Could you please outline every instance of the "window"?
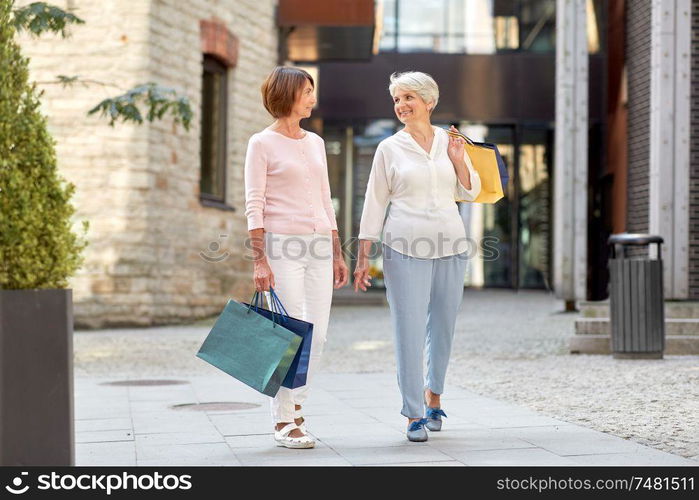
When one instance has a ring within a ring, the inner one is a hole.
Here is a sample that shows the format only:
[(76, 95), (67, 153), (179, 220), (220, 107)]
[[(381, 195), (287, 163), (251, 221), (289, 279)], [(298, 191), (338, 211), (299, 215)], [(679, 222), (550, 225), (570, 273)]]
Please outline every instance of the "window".
[(452, 53), (464, 51), (464, 26), (465, 18), (463, 1), (459, 0), (423, 0), (419, 2), (399, 0), (385, 0), (383, 6), (383, 35), (380, 41), (380, 50), (406, 52), (433, 52)]
[(201, 158), (200, 196), (203, 203), (225, 205), (225, 194), (227, 153), (226, 149), (227, 125), (227, 67), (212, 56), (204, 55), (203, 71), (201, 118)]
[[(382, 30), (379, 46), (381, 51), (398, 52), (489, 54), (517, 51), (552, 53), (555, 49), (556, 0), (420, 0), (382, 0), (383, 13)], [(603, 22), (606, 5), (602, 0), (586, 0), (588, 23), (588, 37), (591, 53), (598, 53), (601, 45), (600, 38), (603, 34)]]

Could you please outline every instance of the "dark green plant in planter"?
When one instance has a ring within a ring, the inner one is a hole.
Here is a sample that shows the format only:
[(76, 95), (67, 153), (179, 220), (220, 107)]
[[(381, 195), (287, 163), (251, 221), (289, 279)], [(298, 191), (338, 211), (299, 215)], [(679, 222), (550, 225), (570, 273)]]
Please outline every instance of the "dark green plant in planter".
[(70, 201), (74, 187), (60, 177), (57, 170), (53, 138), (48, 134), (46, 119), (40, 112), (39, 93), (34, 84), (29, 83), (28, 64), (14, 38), (15, 30), (11, 22), (11, 2), (0, 0), (0, 465), (74, 465), (73, 424), (72, 336), (73, 330), (71, 290), (66, 289), (68, 279), (81, 265), (81, 252), (87, 243), (72, 231), (71, 216), (75, 213)]
[[(15, 9), (13, 0), (0, 0), (0, 465), (74, 465), (72, 337), (73, 333), (72, 292), (67, 288), (69, 279), (81, 266), (87, 223), (76, 233), (72, 228), (73, 207), (70, 202), (75, 187), (61, 178), (57, 170), (54, 141), (48, 132), (46, 119), (40, 112), (40, 93), (29, 79), (28, 60), (23, 57), (15, 37), (16, 30), (24, 30), (35, 36), (48, 32), (67, 36), (67, 25), (84, 23), (75, 15), (43, 2), (37, 2)], [(100, 113), (108, 118), (112, 127), (117, 120), (135, 123), (158, 120), (168, 114), (189, 129), (192, 113), (188, 98), (150, 81), (99, 103), (86, 114)], [(66, 85), (77, 83), (111, 85), (59, 74), (55, 83)], [(145, 114), (139, 110), (139, 104), (148, 107)]]
[(0, 23), (0, 63), (3, 69), (0, 75), (0, 171), (0, 275), (0, 287), (4, 289), (29, 289), (64, 288), (81, 263), (81, 251), (85, 245), (71, 229), (71, 220), (74, 210), (70, 202), (75, 186), (63, 181), (58, 173), (54, 148), (55, 140), (48, 134), (46, 119), (40, 112), (39, 94), (34, 85), (29, 85), (27, 60), (21, 56), (18, 45), (13, 39), (13, 28), (1, 18)]

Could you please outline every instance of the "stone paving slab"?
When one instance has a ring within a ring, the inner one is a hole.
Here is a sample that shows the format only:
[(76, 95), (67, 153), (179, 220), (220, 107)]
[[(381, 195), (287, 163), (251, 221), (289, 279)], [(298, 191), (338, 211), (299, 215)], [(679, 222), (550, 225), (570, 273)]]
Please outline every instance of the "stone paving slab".
[(84, 432), (99, 431), (124, 430), (132, 430), (132, 422), (130, 417), (125, 417), (121, 418), (105, 418), (86, 420), (75, 420), (75, 432), (80, 433)]
[(223, 443), (197, 443), (173, 445), (174, 444), (136, 447), (136, 453), (138, 458), (137, 465), (222, 465), (241, 465), (240, 461), (227, 444)]
[[(132, 466), (137, 465), (136, 458), (136, 450), (134, 441), (128, 441), (124, 442), (75, 443), (76, 465), (97, 466)], [(78, 437), (76, 432), (76, 438)]]
[(466, 465), (491, 466), (517, 466), (521, 465), (536, 466), (571, 466), (576, 464), (566, 457), (562, 457), (543, 449), (530, 447), (532, 448), (524, 448), (510, 449), (505, 452), (502, 450), (492, 450), (452, 451), (452, 456), (460, 462)]
[(375, 465), (389, 463), (397, 464), (406, 463), (429, 463), (434, 464), (445, 461), (453, 461), (454, 458), (431, 446), (426, 443), (409, 443), (413, 446), (368, 447), (370, 448), (343, 448), (336, 450), (354, 465)]
[[(337, 374), (324, 372), (317, 376), (311, 396), (304, 408), (310, 433), (318, 439), (316, 449), (290, 450), (276, 446), (273, 438), (269, 399), (224, 374), (214, 374), (180, 378), (188, 383), (172, 386), (141, 386), (115, 387), (103, 384), (114, 379), (76, 376), (76, 465), (326, 465), (330, 466), (377, 465), (697, 465), (694, 461), (639, 445), (630, 441), (535, 413), (531, 410), (454, 387), (447, 387), (442, 404), (448, 415), (442, 432), (431, 434), (427, 443), (409, 443), (405, 437), (406, 420), (400, 413), (401, 402), (394, 373)], [(172, 407), (181, 403), (233, 402), (253, 404), (252, 408), (202, 411)]]
[(134, 439), (133, 431), (130, 429), (114, 430), (86, 431), (76, 432), (75, 443), (98, 443), (122, 441), (133, 441)]
[(640, 448), (646, 449), (640, 445), (618, 437), (577, 426), (545, 426), (543, 427), (517, 428), (511, 429), (510, 433), (536, 446), (553, 452), (561, 456), (574, 455), (617, 453), (632, 453)]
[(646, 452), (647, 449), (639, 449), (634, 452), (628, 453), (619, 453), (570, 456), (566, 457), (577, 465), (603, 466), (624, 464), (630, 465), (680, 466), (696, 465), (689, 463), (686, 458), (653, 449), (651, 453)]
[[(466, 289), (457, 321), (447, 383), (487, 396), (482, 400), (469, 393), (467, 399), (474, 410), (501, 417), (513, 414), (510, 407), (500, 405), (493, 398), (512, 403), (519, 409), (526, 407), (539, 414), (626, 438), (646, 446), (699, 461), (699, 356), (666, 356), (661, 360), (618, 360), (610, 356), (570, 355), (568, 347), (577, 313), (562, 313), (562, 302), (549, 292), (533, 290)], [(120, 328), (95, 331), (77, 331), (74, 336), (75, 373), (77, 377), (105, 377), (182, 378), (194, 383), (194, 376), (204, 376), (205, 383), (197, 386), (194, 395), (201, 401), (214, 401), (221, 393), (218, 389), (231, 384), (218, 370), (195, 356), (214, 322), (212, 318), (193, 325), (176, 325), (145, 328)], [(330, 415), (324, 395), (365, 399), (365, 386), (370, 383), (373, 391), (385, 387), (376, 398), (378, 404), (371, 414), (385, 414), (389, 420), (395, 409), (386, 398), (397, 399), (393, 337), (389, 308), (333, 304), (326, 343), (319, 370), (323, 373), (362, 373), (362, 384), (349, 377), (345, 383), (337, 380), (313, 394), (313, 404), (307, 410)], [(129, 393), (129, 387), (103, 386), (87, 393), (110, 405), (108, 397), (121, 398)], [(144, 397), (146, 408), (152, 396), (139, 390), (134, 397)], [(82, 416), (104, 418), (100, 412), (87, 415)], [(375, 372), (385, 372), (387, 377), (374, 376)]]

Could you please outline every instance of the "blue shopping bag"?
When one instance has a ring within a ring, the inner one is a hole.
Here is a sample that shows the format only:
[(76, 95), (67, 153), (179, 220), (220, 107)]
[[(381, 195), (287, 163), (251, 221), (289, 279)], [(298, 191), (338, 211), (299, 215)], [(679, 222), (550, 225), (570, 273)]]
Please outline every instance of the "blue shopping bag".
[(270, 319), (253, 310), (250, 306), (230, 299), (200, 348), (196, 356), (216, 367), (254, 389), (273, 398), (283, 383), (301, 345), (302, 337), (279, 324), (281, 318), (275, 314)]
[(310, 354), (312, 342), (313, 324), (290, 316), (286, 310), (278, 296), (271, 286), (270, 291), (267, 297), (270, 305), (270, 310), (262, 308), (262, 302), (261, 295), (256, 294), (249, 305), (259, 314), (271, 319), (277, 318), (277, 321), (288, 330), (298, 335), (302, 338), (301, 344), (291, 365), (284, 380), (281, 385), (288, 388), (296, 388), (306, 385), (310, 359)]
[(493, 150), (495, 154), (503, 192), (506, 197), (507, 189), (507, 185), (509, 181), (509, 174), (505, 163), (502, 157), (496, 144), (491, 143), (479, 142), (473, 142), (474, 145), (479, 146)]

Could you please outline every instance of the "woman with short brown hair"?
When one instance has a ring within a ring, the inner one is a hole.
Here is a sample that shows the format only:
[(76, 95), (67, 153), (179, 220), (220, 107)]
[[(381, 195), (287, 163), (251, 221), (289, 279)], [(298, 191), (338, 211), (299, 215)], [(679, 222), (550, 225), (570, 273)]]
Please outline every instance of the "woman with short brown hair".
[(301, 406), (308, 396), (308, 384), (317, 367), (326, 337), (333, 287), (339, 288), (347, 284), (348, 270), (343, 259), (330, 192), (324, 141), (321, 137), (300, 127), (300, 120), (309, 117), (316, 102), (313, 78), (306, 71), (292, 67), (276, 67), (261, 87), (264, 107), (277, 121), (249, 139), (245, 165), (246, 214), (254, 255), (254, 282), (257, 291), (268, 291), (272, 286), (290, 315), (314, 324), (307, 385), (296, 389), (281, 388), (271, 403), (275, 427), (275, 439), (278, 445), (290, 448), (312, 448), (316, 442), (307, 434)]

